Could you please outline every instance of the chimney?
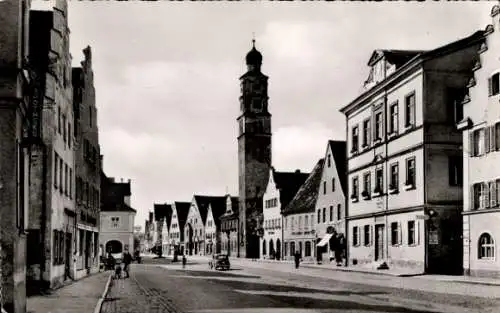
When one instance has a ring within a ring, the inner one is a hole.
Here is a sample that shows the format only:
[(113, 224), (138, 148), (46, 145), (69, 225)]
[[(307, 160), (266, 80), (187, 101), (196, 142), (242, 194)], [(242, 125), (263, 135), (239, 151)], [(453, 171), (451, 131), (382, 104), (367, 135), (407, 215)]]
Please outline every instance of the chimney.
[(131, 183), (131, 179), (128, 179), (128, 183), (130, 184)]
[(300, 174), (301, 173), (300, 169), (296, 169), (295, 172), (295, 174)]
[(120, 178), (120, 182), (123, 183), (123, 178)]

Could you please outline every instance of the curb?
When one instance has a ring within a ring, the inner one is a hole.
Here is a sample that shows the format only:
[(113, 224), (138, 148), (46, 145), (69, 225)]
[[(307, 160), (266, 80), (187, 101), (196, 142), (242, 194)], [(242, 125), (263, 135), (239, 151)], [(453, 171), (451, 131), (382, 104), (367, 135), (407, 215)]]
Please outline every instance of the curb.
[(112, 278), (112, 274), (110, 274), (101, 297), (99, 299), (94, 309), (94, 313), (100, 313), (104, 300), (109, 290)]

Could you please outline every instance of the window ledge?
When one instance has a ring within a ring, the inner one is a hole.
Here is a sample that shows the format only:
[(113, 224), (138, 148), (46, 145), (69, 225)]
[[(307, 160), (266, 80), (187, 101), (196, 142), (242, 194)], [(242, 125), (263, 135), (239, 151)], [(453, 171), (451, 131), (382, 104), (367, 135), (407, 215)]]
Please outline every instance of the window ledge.
[(494, 257), (490, 258), (489, 258), (483, 257), (485, 258), (477, 258), (478, 261), (483, 262), (494, 262), (495, 260), (495, 258)]
[(416, 125), (415, 124), (411, 124), (409, 125), (405, 125), (405, 132), (409, 132), (415, 129), (416, 127)]
[(416, 186), (413, 184), (409, 184), (411, 185), (406, 185), (405, 184), (404, 189), (407, 191), (416, 189)]
[(399, 192), (400, 191), (396, 188), (392, 188), (394, 189), (389, 189), (389, 193), (392, 194), (398, 194)]
[(408, 244), (408, 247), (416, 247), (419, 245), (415, 243), (413, 244)]
[(473, 124), (472, 120), (468, 117), (463, 119), (456, 124), (457, 130), (458, 130), (462, 131), (471, 128)]
[(389, 139), (397, 136), (398, 134), (398, 132), (396, 131), (394, 131), (390, 133), (389, 132), (388, 137)]
[(375, 198), (382, 196), (382, 193), (380, 192), (373, 192), (372, 197)]

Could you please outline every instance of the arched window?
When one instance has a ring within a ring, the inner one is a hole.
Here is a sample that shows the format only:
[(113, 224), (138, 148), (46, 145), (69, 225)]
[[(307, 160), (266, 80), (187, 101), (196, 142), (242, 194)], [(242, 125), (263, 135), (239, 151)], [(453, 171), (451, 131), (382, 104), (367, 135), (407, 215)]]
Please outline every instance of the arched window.
[(262, 245), (262, 254), (264, 255), (268, 254), (266, 252), (266, 241), (264, 238)]
[(478, 254), (478, 258), (481, 259), (493, 259), (494, 257), (494, 241), (491, 235), (487, 233), (484, 233), (480, 236), (479, 241), (478, 247), (479, 249)]

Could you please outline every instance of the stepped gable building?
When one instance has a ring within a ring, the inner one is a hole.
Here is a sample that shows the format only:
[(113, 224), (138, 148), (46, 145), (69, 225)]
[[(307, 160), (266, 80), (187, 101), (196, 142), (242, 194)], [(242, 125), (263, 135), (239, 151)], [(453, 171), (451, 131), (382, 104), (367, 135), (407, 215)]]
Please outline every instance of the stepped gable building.
[(102, 203), (100, 215), (100, 244), (106, 253), (110, 253), (116, 258), (120, 259), (123, 252), (127, 250), (133, 254), (134, 249), (133, 233), (134, 231), (134, 222), (136, 214), (136, 210), (132, 208), (130, 203), (131, 189), (131, 180), (116, 182), (113, 177), (108, 178), (103, 172), (101, 178), (101, 203)]
[(72, 68), (74, 130), (73, 131), (75, 140), (74, 144), (76, 216), (78, 233), (77, 240), (83, 242), (84, 250), (76, 254), (76, 277), (79, 278), (99, 271), (99, 251), (98, 247), (100, 206), (100, 184), (102, 161), (100, 150), (97, 120), (97, 110), (95, 98), (94, 80), (92, 66), (92, 54), (91, 49), (88, 45), (83, 51), (84, 59), (81, 63), (81, 67)]
[(340, 111), (346, 115), (348, 159), (349, 202), (347, 221), (349, 229), (348, 248), (349, 263), (377, 267), (398, 267), (417, 273), (436, 273), (443, 274), (462, 273), (462, 179), (456, 174), (462, 171), (462, 133), (456, 127), (455, 120), (456, 108), (455, 103), (464, 98), (464, 91), (476, 62), (478, 50), (483, 42), (484, 32), (480, 31), (467, 37), (433, 50), (421, 52), (410, 51), (376, 50), (369, 60), (370, 73), (364, 92)]
[[(37, 230), (35, 237), (40, 247), (42, 242), (40, 238), (40, 224), (28, 225), (30, 218), (37, 218), (36, 214), (32, 215), (29, 209), (31, 202), (29, 180), (29, 143), (26, 139), (37, 139), (30, 142), (40, 141), (40, 121), (30, 125), (32, 118), (29, 113), (34, 102), (37, 107), (37, 112), (42, 107), (41, 102), (40, 90), (37, 90), (37, 98), (33, 101), (33, 96), (27, 93), (31, 79), (26, 62), (29, 50), (29, 19), (30, 1), (22, 0), (7, 0), (0, 2), (0, 142), (0, 226), (1, 261), (3, 309), (10, 313), (26, 313), (26, 259), (27, 243), (25, 232), (33, 228)], [(43, 249), (37, 248), (38, 253), (32, 263), (40, 264), (40, 254)], [(38, 162), (43, 162), (43, 150), (39, 153)], [(38, 204), (40, 213), (42, 205)], [(35, 135), (31, 132), (36, 129)]]
[(229, 193), (226, 197), (226, 210), (220, 218), (221, 230), (221, 252), (230, 256), (234, 256), (239, 257), (239, 238), (238, 234), (239, 208), (239, 201), (238, 197), (232, 197)]
[[(215, 206), (225, 206), (225, 197), (198, 195), (194, 195), (191, 204), (184, 229), (185, 249), (188, 255), (206, 255), (206, 229), (205, 229), (208, 213), (212, 204)], [(218, 213), (220, 209), (216, 209)]]
[[(492, 23), (485, 28), (484, 37), (477, 51), (478, 55), (471, 74), (468, 78), (467, 89), (464, 98), (454, 103), (457, 109), (454, 116), (458, 129), (462, 131), (463, 147), (463, 207), (463, 267), (466, 275), (490, 277), (500, 277), (499, 241), (500, 237), (500, 168), (498, 164), (500, 156), (500, 110), (499, 106), (500, 92), (500, 61), (497, 56), (500, 49), (500, 7), (496, 4), (491, 11)], [(449, 178), (462, 180), (461, 168)]]
[[(321, 181), (324, 163), (324, 159), (320, 159), (288, 205), (282, 211), (284, 226), (283, 232), (284, 248), (283, 259), (293, 260), (295, 252), (298, 251), (304, 260), (314, 260), (315, 245), (317, 237), (315, 233), (314, 215), (318, 193)], [(264, 244), (263, 250), (267, 248)]]
[(80, 241), (77, 230), (77, 220), (75, 204), (75, 148), (72, 83), (67, 1), (57, 0), (54, 7), (46, 11), (31, 10), (30, 15), (30, 65), (36, 87), (34, 93), (36, 108), (31, 112), (33, 121), (32, 135), (36, 143), (31, 150), (31, 161), (29, 167), (30, 183), (29, 202), (29, 223), (27, 276), (31, 286), (38, 286), (42, 288), (58, 288), (67, 279), (75, 279), (86, 273), (80, 270), (78, 258), (86, 256), (92, 258), (96, 229), (91, 229), (92, 237), (89, 244), (78, 250)]
[(329, 140), (327, 146), (320, 188), (316, 205), (316, 235), (320, 240), (317, 244), (317, 260), (320, 262), (327, 259), (332, 259), (334, 255), (334, 246), (341, 238), (346, 239), (345, 219), (346, 205), (347, 183), (347, 175), (346, 142)]
[(263, 211), (262, 204), (262, 199), (268, 180), (272, 157), (271, 144), (271, 115), (268, 110), (268, 77), (261, 72), (262, 54), (256, 49), (254, 39), (252, 49), (246, 56), (247, 72), (240, 77), (241, 94), (240, 99), (240, 115), (237, 119), (239, 126), (238, 140), (239, 186), (239, 243), (239, 257), (259, 258), (259, 238), (262, 234)]
[(226, 211), (226, 196), (223, 197), (213, 197), (208, 208), (207, 215), (205, 223), (205, 238), (206, 242), (205, 247), (205, 255), (211, 255), (221, 253), (221, 233), (222, 235), (220, 218)]
[[(172, 210), (170, 205), (166, 204), (154, 204), (153, 207), (154, 218), (155, 230), (156, 234), (155, 236), (156, 240), (154, 243), (155, 246), (162, 246), (163, 244), (163, 236), (162, 238), (163, 230), (163, 224), (164, 226), (166, 220), (169, 219), (170, 221), (172, 214)], [(167, 231), (168, 233), (168, 229), (167, 227)]]
[(282, 225), (283, 225), (281, 212), (290, 202), (309, 175), (309, 173), (301, 173), (299, 169), (294, 172), (279, 172), (272, 168), (270, 169), (269, 180), (263, 198), (263, 217), (264, 231), (261, 240), (261, 258), (270, 259), (275, 259), (280, 260), (282, 256), (283, 230)]
[(187, 218), (191, 204), (190, 202), (179, 202), (177, 201), (171, 204), (172, 210), (172, 217), (169, 229), (170, 244), (172, 248), (170, 250), (170, 254), (173, 255), (174, 253), (179, 254), (184, 254), (184, 228)]

